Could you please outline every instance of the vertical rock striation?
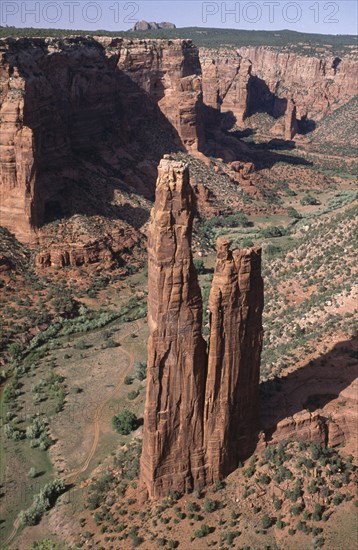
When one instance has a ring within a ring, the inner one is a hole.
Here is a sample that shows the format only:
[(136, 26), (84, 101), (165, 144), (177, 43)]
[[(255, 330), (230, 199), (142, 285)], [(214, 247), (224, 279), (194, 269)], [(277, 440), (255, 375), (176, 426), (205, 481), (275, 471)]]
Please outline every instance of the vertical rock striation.
[(260, 359), (262, 339), (263, 282), (261, 276), (261, 252), (259, 248), (244, 249), (231, 251), (227, 239), (218, 239), (216, 266), (209, 299), (209, 306), (211, 319), (210, 338), (204, 417), (207, 470), (207, 480), (211, 482), (232, 472), (237, 466), (239, 459), (246, 458), (253, 451), (258, 430), (258, 398)]
[(155, 205), (152, 211), (148, 240), (148, 321), (150, 334), (148, 346), (148, 368), (146, 402), (144, 417), (144, 437), (141, 461), (141, 479), (150, 497), (159, 497), (167, 494), (171, 488), (181, 492), (204, 484), (203, 413), (205, 378), (205, 343), (201, 335), (202, 317), (202, 300), (191, 252), (191, 241), (193, 202), (193, 192), (189, 183), (189, 173), (187, 165), (164, 158), (159, 165)]
[(261, 251), (257, 248), (230, 251), (228, 241), (218, 241), (217, 262), (210, 296), (211, 326), (208, 371), (206, 345), (202, 337), (202, 300), (191, 252), (193, 192), (189, 183), (188, 166), (165, 156), (159, 165), (155, 204), (151, 216), (148, 244), (148, 322), (149, 328), (147, 389), (144, 417), (144, 436), (141, 463), (141, 486), (150, 498), (164, 497), (172, 489), (183, 492), (225, 476), (237, 467), (238, 460), (253, 451), (258, 427), (258, 400), (259, 366), (262, 338), (263, 285), (261, 275)]
[[(23, 242), (34, 243), (39, 237), (38, 230), (43, 224), (56, 219), (89, 212), (86, 190), (90, 199), (92, 187), (102, 176), (122, 189), (129, 186), (140, 195), (152, 198), (155, 179), (152, 173), (163, 153), (180, 149), (194, 152), (201, 148), (205, 140), (201, 110), (202, 106), (201, 74), (198, 51), (189, 40), (147, 40), (99, 37), (36, 38), (0, 38), (0, 222)], [(150, 163), (149, 173), (143, 167), (143, 158)], [(114, 191), (108, 188), (109, 202)]]

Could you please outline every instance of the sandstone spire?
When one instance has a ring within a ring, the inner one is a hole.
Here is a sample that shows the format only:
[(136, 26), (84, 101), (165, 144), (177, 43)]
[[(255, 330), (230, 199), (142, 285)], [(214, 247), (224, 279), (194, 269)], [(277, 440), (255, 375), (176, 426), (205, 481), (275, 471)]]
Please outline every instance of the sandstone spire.
[(240, 458), (247, 457), (254, 449), (258, 428), (258, 401), (259, 367), (262, 337), (263, 285), (261, 275), (261, 250), (257, 248), (230, 251), (228, 240), (218, 240), (216, 267), (209, 302), (211, 321), (209, 359), (207, 367), (206, 345), (202, 337), (202, 298), (192, 259), (191, 242), (193, 203), (193, 192), (189, 183), (188, 166), (166, 155), (159, 165), (155, 205), (152, 211), (148, 240), (148, 322), (150, 334), (148, 346), (148, 368), (143, 447), (141, 462), (141, 487), (150, 498), (165, 497), (171, 489), (183, 492), (223, 477), (235, 469)]
[(245, 458), (253, 451), (258, 427), (258, 398), (260, 355), (262, 343), (263, 284), (261, 276), (261, 250), (257, 248), (230, 251), (228, 239), (222, 238), (217, 241), (217, 261), (209, 299), (209, 304), (211, 320), (208, 371), (206, 390), (204, 422), (205, 430), (205, 441), (208, 482), (221, 478), (234, 470), (240, 458)]
[(182, 162), (176, 162), (165, 156), (159, 164), (155, 206), (152, 210), (148, 239), (148, 321), (150, 334), (148, 346), (148, 367), (146, 401), (144, 416), (144, 437), (141, 461), (141, 482), (150, 497), (166, 496), (171, 488), (181, 492), (204, 484), (203, 416), (206, 369), (206, 345), (201, 335), (202, 315), (202, 305), (201, 294), (192, 260), (191, 245), (193, 193), (189, 183), (189, 167)]

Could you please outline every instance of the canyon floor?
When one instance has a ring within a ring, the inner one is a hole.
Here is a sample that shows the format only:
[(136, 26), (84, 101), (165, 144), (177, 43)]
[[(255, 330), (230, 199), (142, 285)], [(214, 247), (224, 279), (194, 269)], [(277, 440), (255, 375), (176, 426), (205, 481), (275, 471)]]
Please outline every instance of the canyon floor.
[[(227, 478), (204, 491), (180, 497), (174, 493), (156, 504), (141, 504), (137, 497), (138, 466), (141, 446), (147, 338), (146, 311), (147, 283), (145, 248), (142, 241), (128, 253), (129, 262), (94, 263), (77, 267), (47, 268), (35, 261), (37, 250), (20, 244), (9, 232), (1, 228), (0, 257), (1, 304), (3, 313), (2, 346), (7, 350), (1, 361), (0, 415), (2, 443), (0, 450), (0, 533), (2, 550), (90, 548), (124, 550), (132, 548), (229, 549), (298, 549), (315, 548), (355, 550), (358, 538), (357, 449), (357, 341), (355, 333), (357, 290), (353, 283), (356, 272), (357, 199), (355, 146), (348, 137), (347, 113), (355, 113), (358, 105), (354, 100), (346, 109), (309, 136), (298, 136), (295, 143), (274, 139), (262, 130), (272, 123), (264, 113), (251, 118), (244, 127), (232, 127), (228, 137), (242, 141), (262, 163), (240, 187), (231, 179), (224, 159), (212, 157), (209, 164), (181, 152), (173, 155), (188, 160), (193, 184), (205, 183), (209, 193), (200, 204), (209, 214), (196, 219), (194, 227), (194, 256), (204, 301), (204, 335), (208, 335), (207, 299), (215, 260), (214, 243), (223, 234), (238, 246), (262, 245), (265, 292), (264, 327), (265, 333), (261, 367), (261, 433), (254, 456)], [(64, 479), (66, 486), (31, 526), (19, 525), (18, 513), (32, 508), (35, 497), (56, 478)], [(79, 215), (44, 225), (42, 234), (63, 240), (65, 234), (91, 232), (93, 220)], [(113, 429), (112, 418), (125, 409), (134, 413), (138, 420), (130, 434), (121, 435)], [(140, 202), (144, 212), (140, 228), (144, 236), (151, 201)], [(339, 145), (347, 138), (344, 150)]]

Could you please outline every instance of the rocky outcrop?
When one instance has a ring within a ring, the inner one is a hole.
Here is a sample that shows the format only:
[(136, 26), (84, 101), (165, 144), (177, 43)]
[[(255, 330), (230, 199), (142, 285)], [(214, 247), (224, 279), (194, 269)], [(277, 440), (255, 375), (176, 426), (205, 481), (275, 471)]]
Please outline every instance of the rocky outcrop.
[(158, 23), (154, 22), (149, 22), (142, 20), (135, 23), (135, 24), (131, 30), (134, 31), (142, 31), (160, 29), (175, 29), (176, 25), (170, 22), (162, 22)]
[(140, 236), (138, 232), (123, 229), (121, 230), (113, 230), (110, 234), (102, 236), (101, 238), (84, 240), (79, 238), (71, 242), (46, 242), (46, 245), (42, 244), (43, 249), (38, 252), (35, 257), (35, 266), (39, 269), (50, 267), (55, 268), (82, 266), (82, 265), (95, 264), (99, 262), (103, 265), (110, 265), (121, 260), (135, 245), (140, 243)]
[(202, 300), (191, 252), (191, 239), (193, 203), (193, 193), (189, 183), (189, 172), (186, 164), (165, 159), (161, 161), (158, 171), (155, 206), (152, 211), (148, 241), (148, 321), (149, 331), (147, 385), (144, 418), (144, 436), (141, 463), (141, 482), (150, 497), (162, 497), (172, 489), (182, 492), (195, 486), (203, 486), (205, 479), (203, 437), (203, 410), (205, 379), (205, 343), (201, 335), (202, 315)]
[(261, 275), (261, 249), (255, 248), (230, 251), (227, 238), (220, 238), (217, 244), (217, 257), (214, 277), (209, 298), (210, 320), (210, 339), (205, 404), (205, 446), (207, 455), (208, 477), (211, 481), (221, 478), (236, 469), (239, 460), (247, 458), (254, 450), (259, 426), (258, 421), (258, 395), (262, 338), (263, 283)]
[(163, 153), (178, 149), (196, 150), (203, 135), (200, 116), (201, 92), (200, 67), (197, 50), (190, 41), (176, 40), (133, 40), (104, 37), (71, 37), (67, 38), (4, 39), (0, 41), (0, 105), (1, 223), (15, 234), (22, 242), (33, 242), (36, 238), (36, 230), (45, 222), (76, 213), (87, 214), (88, 204), (86, 192), (93, 197), (93, 188), (102, 186), (105, 179), (113, 187), (101, 195), (101, 199), (111, 203), (115, 189), (130, 190), (150, 198), (154, 194), (155, 180), (152, 169), (142, 171), (139, 165), (144, 158), (156, 166)]
[(193, 206), (193, 192), (190, 186), (188, 167), (184, 163), (164, 158), (159, 167), (155, 205), (151, 215), (148, 248), (148, 322), (150, 334), (148, 346), (148, 370), (144, 426), (143, 449), (141, 460), (141, 488), (152, 498), (165, 496), (170, 489), (182, 492), (226, 476), (236, 468), (239, 458), (245, 458), (254, 450), (258, 429), (258, 400), (259, 366), (262, 341), (262, 326), (263, 290), (260, 249), (247, 249), (230, 251), (228, 242), (220, 241), (218, 245), (216, 270), (210, 295), (211, 324), (208, 369), (205, 343), (201, 334), (202, 314), (202, 301), (191, 253), (191, 237)]

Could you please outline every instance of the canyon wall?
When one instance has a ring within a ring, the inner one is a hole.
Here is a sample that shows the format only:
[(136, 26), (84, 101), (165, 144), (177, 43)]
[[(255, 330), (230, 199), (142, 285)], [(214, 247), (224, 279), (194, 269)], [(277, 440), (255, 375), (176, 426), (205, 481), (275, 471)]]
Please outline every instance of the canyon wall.
[[(31, 242), (35, 237), (34, 231), (45, 222), (75, 213), (88, 213), (83, 195), (90, 188), (102, 185), (101, 180), (111, 178), (114, 187), (133, 188), (137, 192), (151, 198), (154, 192), (155, 179), (152, 175), (163, 153), (178, 149), (196, 150), (203, 135), (200, 116), (201, 93), (200, 68), (197, 49), (189, 41), (141, 40), (114, 39), (105, 37), (74, 37), (63, 39), (5, 39), (0, 41), (0, 109), (1, 131), (0, 151), (1, 175), (1, 222), (22, 241)], [(149, 170), (140, 170), (140, 164), (144, 157), (153, 164)]]
[(195, 47), (190, 40), (130, 39), (103, 37), (69, 37), (65, 38), (7, 38), (0, 41), (0, 223), (14, 233), (20, 241), (28, 243), (40, 242), (43, 236), (39, 230), (43, 224), (77, 214), (103, 216), (114, 221), (123, 220), (123, 226), (116, 228), (118, 234), (131, 224), (122, 207), (128, 197), (139, 196), (150, 200), (154, 198), (157, 164), (165, 153), (182, 150), (195, 154), (199, 152), (233, 161), (242, 160), (246, 156), (244, 143), (223, 134), (218, 116), (220, 112), (227, 115), (227, 127), (235, 121), (242, 126), (254, 113), (265, 112), (277, 119), (269, 132), (290, 141), (297, 132), (311, 131), (320, 119), (349, 100), (356, 92), (357, 70), (353, 55), (340, 58), (326, 54), (310, 56), (270, 47), (249, 47), (212, 49)]
[(203, 486), (225, 476), (236, 469), (239, 460), (248, 456), (254, 450), (258, 432), (258, 393), (260, 356), (262, 341), (263, 285), (261, 275), (261, 250), (257, 248), (230, 251), (228, 242), (219, 241), (216, 266), (210, 297), (211, 322), (209, 356), (207, 360), (206, 344), (202, 337), (202, 301), (191, 253), (191, 237), (194, 195), (190, 185), (188, 167), (185, 163), (171, 160), (168, 156), (162, 160), (159, 167), (155, 203), (151, 216), (148, 246), (148, 322), (150, 334), (148, 346), (148, 366), (141, 473), (141, 488), (151, 498), (164, 497), (171, 489), (181, 492)]
[(219, 109), (222, 113), (231, 111), (240, 125), (249, 115), (262, 111), (267, 112), (276, 118), (287, 113), (288, 120), (292, 115), (292, 108), (287, 107), (287, 101), (292, 99), (295, 105), (297, 118), (304, 123), (310, 120), (317, 121), (347, 102), (356, 94), (357, 72), (357, 65), (354, 57), (346, 56), (341, 59), (328, 54), (312, 56), (287, 51), (277, 48), (262, 46), (258, 47), (248, 46), (248, 47), (212, 49), (200, 48), (200, 58), (203, 76), (203, 93), (204, 103), (215, 109)]

